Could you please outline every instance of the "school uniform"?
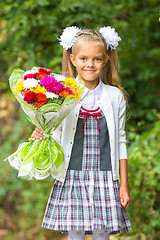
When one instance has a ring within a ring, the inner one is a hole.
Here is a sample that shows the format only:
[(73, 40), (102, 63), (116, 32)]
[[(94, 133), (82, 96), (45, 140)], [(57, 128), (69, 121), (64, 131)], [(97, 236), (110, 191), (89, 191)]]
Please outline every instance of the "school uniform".
[(119, 187), (118, 183), (119, 175), (119, 159), (127, 159), (125, 127), (125, 109), (126, 104), (122, 93), (118, 88), (106, 85), (100, 81), (98, 86), (93, 91), (86, 88), (80, 102), (74, 110), (65, 118), (61, 129), (57, 129), (57, 132), (60, 137), (65, 156), (65, 168), (61, 175), (57, 175), (57, 180), (53, 186), (48, 203), (43, 221), (42, 227), (67, 233), (72, 230), (76, 230), (85, 231), (85, 234), (92, 234), (93, 229), (102, 229), (111, 234), (116, 234), (132, 230), (131, 225), (126, 210), (121, 206), (119, 198)]

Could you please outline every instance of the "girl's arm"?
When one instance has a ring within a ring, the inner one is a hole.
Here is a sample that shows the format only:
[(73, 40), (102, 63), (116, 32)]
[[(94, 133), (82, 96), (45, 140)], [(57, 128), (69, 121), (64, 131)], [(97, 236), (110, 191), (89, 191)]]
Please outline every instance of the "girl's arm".
[(131, 203), (131, 198), (129, 193), (128, 176), (127, 163), (127, 159), (120, 159), (119, 163), (120, 179), (121, 183), (120, 185), (119, 196), (121, 205), (126, 209), (128, 208), (130, 201)]
[(125, 125), (125, 120), (126, 106), (126, 102), (122, 93), (123, 92), (119, 92), (119, 109), (118, 124), (119, 142), (119, 167), (120, 177), (121, 183), (119, 193), (120, 202), (123, 207), (126, 208), (128, 207), (131, 200), (131, 198), (129, 192), (128, 179), (127, 160), (126, 138)]

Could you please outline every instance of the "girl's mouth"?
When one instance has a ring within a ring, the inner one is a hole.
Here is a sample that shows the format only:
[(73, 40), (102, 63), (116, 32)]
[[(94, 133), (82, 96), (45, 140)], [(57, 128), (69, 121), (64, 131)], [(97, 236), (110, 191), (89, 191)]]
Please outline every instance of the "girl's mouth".
[(92, 73), (96, 71), (96, 70), (91, 69), (93, 70), (90, 69), (86, 69), (83, 71), (90, 73)]

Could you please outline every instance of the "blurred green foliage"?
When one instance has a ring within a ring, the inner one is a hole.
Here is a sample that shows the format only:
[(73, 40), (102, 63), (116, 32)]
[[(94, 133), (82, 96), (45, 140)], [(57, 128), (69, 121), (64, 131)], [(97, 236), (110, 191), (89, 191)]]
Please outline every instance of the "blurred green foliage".
[[(160, 54), (159, 39), (160, 35), (159, 28), (159, 11), (158, 0), (145, 0), (147, 1), (129, 0), (111, 0), (107, 1), (101, 0), (23, 0), (2, 0), (0, 4), (0, 79), (1, 86), (0, 91), (1, 96), (7, 95), (7, 103), (5, 107), (5, 111), (9, 110), (9, 115), (0, 116), (1, 131), (0, 148), (1, 161), (0, 174), (1, 178), (0, 197), (0, 229), (7, 228), (11, 229), (11, 233), (7, 233), (5, 240), (12, 239), (17, 239), (17, 231), (21, 239), (45, 239), (43, 235), (48, 236), (45, 231), (40, 229), (40, 226), (44, 211), (52, 184), (52, 182), (38, 181), (34, 181), (28, 182), (17, 178), (17, 172), (13, 169), (3, 160), (17, 149), (18, 145), (29, 137), (33, 129), (26, 116), (20, 109), (19, 105), (10, 94), (8, 82), (8, 78), (14, 68), (21, 68), (26, 70), (36, 66), (40, 66), (49, 68), (54, 72), (61, 73), (62, 49), (57, 39), (60, 35), (65, 27), (75, 25), (81, 28), (91, 28), (98, 29), (101, 27), (109, 25), (115, 28), (122, 39), (118, 47), (118, 51), (120, 66), (120, 77), (122, 85), (129, 94), (129, 106), (131, 110), (131, 116), (127, 124), (128, 153), (129, 159), (129, 176), (131, 195), (133, 200), (129, 208), (129, 214), (132, 221), (134, 232), (129, 234), (125, 234), (125, 239), (129, 240), (137, 239), (158, 240), (160, 235), (160, 221), (159, 217), (160, 201), (160, 167), (159, 163), (160, 153), (160, 117), (157, 113), (160, 106), (159, 75), (159, 58)], [(13, 221), (14, 225), (9, 225), (10, 219), (5, 220), (7, 213)], [(0, 111), (4, 101), (0, 100)], [(124, 239), (121, 235), (115, 239)], [(7, 109), (13, 104), (13, 109)]]
[(122, 39), (121, 43), (119, 44), (118, 51), (121, 69), (120, 70), (120, 76), (122, 80), (122, 84), (129, 94), (130, 98), (130, 106), (132, 110), (132, 118), (129, 123), (135, 126), (137, 121), (143, 121), (143, 125), (147, 122), (152, 122), (156, 119), (150, 110), (153, 108), (157, 109), (160, 105), (158, 82), (159, 78), (159, 66), (158, 62), (160, 54), (159, 39), (160, 35), (159, 28), (158, 15), (159, 11), (158, 0), (154, 0), (138, 1), (139, 0), (128, 1), (108, 0), (110, 1), (98, 0), (65, 0), (56, 1), (42, 0), (4, 0), (0, 2), (0, 21), (1, 25), (0, 58), (1, 65), (0, 72), (1, 76), (0, 79), (4, 89), (8, 89), (8, 77), (14, 68), (18, 68), (29, 69), (35, 65), (49, 68), (55, 72), (61, 73), (62, 48), (59, 44), (58, 39), (64, 28), (68, 26), (75, 25), (81, 28), (90, 28), (99, 29), (100, 27), (109, 25), (115, 27)]
[(160, 133), (160, 113), (158, 119), (151, 130), (145, 132), (140, 135), (132, 131), (128, 133), (128, 138), (131, 143), (128, 149), (128, 153), (129, 159), (128, 163), (129, 179), (132, 201), (131, 206), (129, 209), (130, 217), (131, 217), (134, 228), (144, 233), (147, 237), (147, 239), (159, 239), (160, 233), (160, 170)]

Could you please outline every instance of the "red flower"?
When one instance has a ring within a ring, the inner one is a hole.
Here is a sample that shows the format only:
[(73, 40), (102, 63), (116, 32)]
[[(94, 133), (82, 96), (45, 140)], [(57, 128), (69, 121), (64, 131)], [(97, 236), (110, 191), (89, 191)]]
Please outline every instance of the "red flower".
[(47, 101), (47, 98), (45, 94), (40, 92), (41, 93), (37, 93), (36, 96), (36, 98), (34, 104), (35, 108), (37, 108), (44, 105)]
[(36, 78), (36, 74), (38, 73), (33, 73), (35, 74), (28, 74), (24, 76), (24, 80), (28, 79), (29, 78)]
[(52, 72), (51, 71), (46, 69), (47, 68), (40, 68), (38, 71), (42, 73), (47, 73), (47, 75), (50, 75)]
[(24, 96), (24, 101), (25, 101), (30, 104), (31, 104), (35, 101), (36, 97), (36, 93), (31, 91), (30, 91), (26, 92), (26, 94)]
[(42, 78), (47, 76), (49, 75), (45, 72), (38, 72), (40, 73), (36, 73), (36, 78), (40, 80)]

